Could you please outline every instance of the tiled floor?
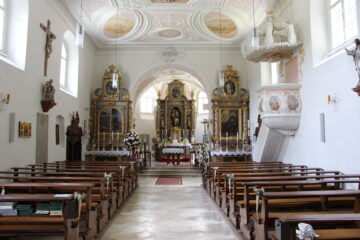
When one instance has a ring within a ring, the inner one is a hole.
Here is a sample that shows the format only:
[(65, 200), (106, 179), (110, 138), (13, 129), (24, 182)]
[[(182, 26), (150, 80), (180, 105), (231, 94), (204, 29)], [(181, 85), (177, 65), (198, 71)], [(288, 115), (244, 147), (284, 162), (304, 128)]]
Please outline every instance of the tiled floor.
[(157, 178), (153, 177), (141, 177), (139, 180), (139, 187), (125, 204), (123, 208), (114, 218), (109, 226), (100, 240), (196, 240), (235, 240), (239, 239), (230, 225), (212, 200), (202, 188), (200, 177), (193, 177), (183, 178), (183, 185), (169, 186), (155, 185)]

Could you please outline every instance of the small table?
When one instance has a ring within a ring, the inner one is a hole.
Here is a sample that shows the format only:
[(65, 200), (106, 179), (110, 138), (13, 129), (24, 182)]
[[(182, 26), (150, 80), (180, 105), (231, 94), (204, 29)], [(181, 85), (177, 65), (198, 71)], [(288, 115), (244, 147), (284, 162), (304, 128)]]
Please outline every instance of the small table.
[(175, 160), (177, 161), (177, 165), (179, 165), (180, 161), (180, 156), (185, 154), (183, 153), (185, 152), (183, 148), (163, 148), (162, 151), (163, 154), (167, 156), (167, 163), (168, 165), (171, 161), (174, 165), (175, 164)]

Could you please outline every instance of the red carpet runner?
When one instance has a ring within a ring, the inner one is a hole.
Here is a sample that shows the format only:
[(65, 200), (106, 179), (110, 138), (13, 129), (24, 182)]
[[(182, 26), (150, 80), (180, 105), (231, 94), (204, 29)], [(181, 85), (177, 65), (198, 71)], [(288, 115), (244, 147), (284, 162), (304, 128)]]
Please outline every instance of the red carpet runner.
[(158, 177), (156, 184), (157, 185), (182, 185), (182, 178), (180, 177)]

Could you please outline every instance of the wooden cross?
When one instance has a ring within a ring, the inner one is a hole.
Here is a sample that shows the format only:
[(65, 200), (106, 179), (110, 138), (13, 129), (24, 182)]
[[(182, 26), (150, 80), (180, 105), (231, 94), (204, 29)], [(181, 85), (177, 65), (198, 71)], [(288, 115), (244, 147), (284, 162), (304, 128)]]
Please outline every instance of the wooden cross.
[(45, 53), (45, 57), (44, 72), (44, 76), (47, 76), (47, 74), (48, 60), (50, 57), (51, 52), (52, 54), (52, 41), (57, 38), (56, 37), (50, 30), (50, 26), (51, 24), (50, 20), (47, 21), (47, 25), (46, 27), (42, 24), (40, 22), (40, 27), (46, 32), (46, 36)]

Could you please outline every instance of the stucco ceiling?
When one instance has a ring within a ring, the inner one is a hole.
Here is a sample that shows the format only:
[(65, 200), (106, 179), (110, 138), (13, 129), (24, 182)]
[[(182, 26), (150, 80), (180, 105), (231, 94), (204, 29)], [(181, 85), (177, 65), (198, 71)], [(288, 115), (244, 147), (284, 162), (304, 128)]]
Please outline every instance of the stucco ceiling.
[[(87, 35), (90, 36), (98, 47), (109, 47), (115, 44), (122, 45), (157, 45), (162, 44), (185, 45), (194, 44), (212, 46), (218, 46), (220, 41), (220, 35), (223, 45), (238, 45), (243, 37), (250, 32), (253, 22), (252, 14), (253, 0), (177, 0), (170, 2), (167, 0), (143, 0), (146, 4), (145, 8), (131, 10), (124, 7), (122, 0), (82, 0), (83, 12), (82, 19)], [(254, 0), (256, 12), (255, 15), (258, 23), (267, 11), (272, 8), (278, 0)], [(81, 4), (81, 0), (63, 0), (75, 19), (80, 20)]]

